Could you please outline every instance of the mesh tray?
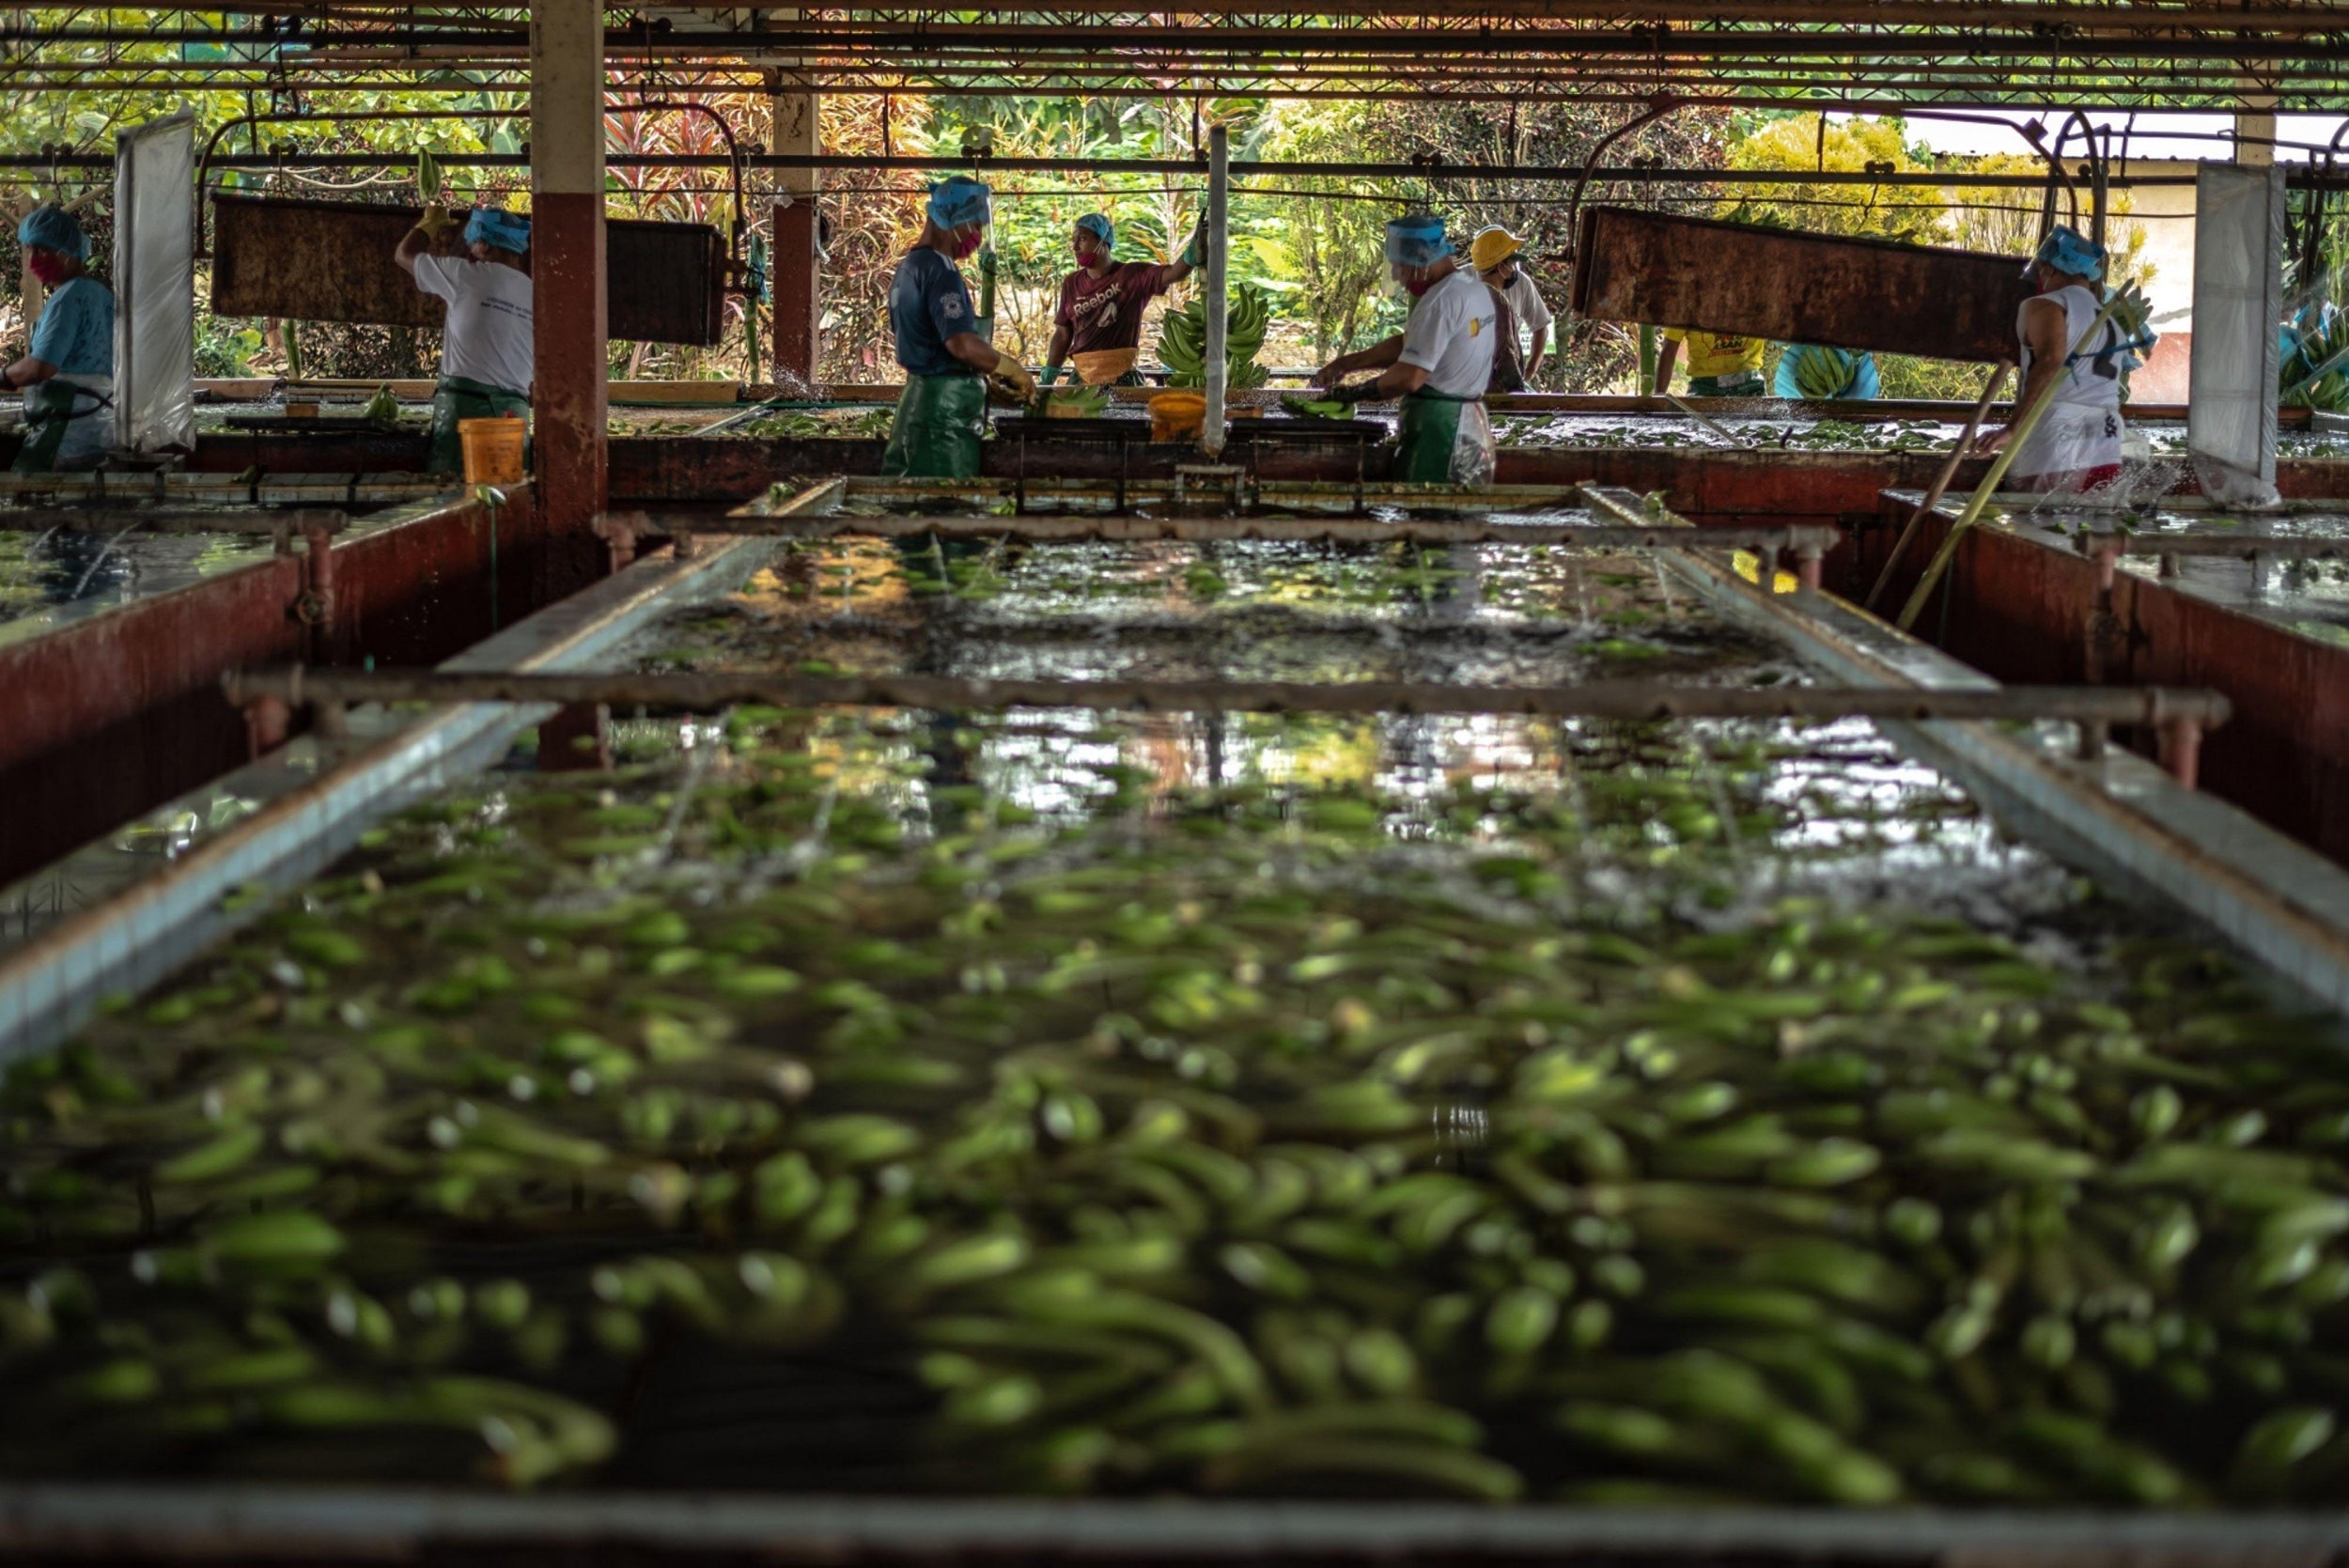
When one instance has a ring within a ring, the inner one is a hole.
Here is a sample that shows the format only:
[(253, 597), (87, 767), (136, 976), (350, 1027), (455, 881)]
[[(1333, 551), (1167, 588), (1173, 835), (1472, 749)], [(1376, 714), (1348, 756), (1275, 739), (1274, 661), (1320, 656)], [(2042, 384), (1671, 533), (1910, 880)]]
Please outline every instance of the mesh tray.
[(1123, 440), (1147, 442), (1152, 428), (1147, 418), (1090, 417), (1084, 418), (1019, 416), (1000, 417), (994, 423), (998, 434), (1041, 439), (1056, 437), (1083, 439), (1091, 441)]

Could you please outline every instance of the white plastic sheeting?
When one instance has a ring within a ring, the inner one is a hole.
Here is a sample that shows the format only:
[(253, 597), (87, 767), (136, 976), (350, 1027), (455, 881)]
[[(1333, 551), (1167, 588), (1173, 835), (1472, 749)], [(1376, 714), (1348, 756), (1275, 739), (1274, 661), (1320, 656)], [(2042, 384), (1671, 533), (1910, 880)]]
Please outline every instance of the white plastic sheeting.
[(2275, 480), (2281, 275), (2286, 202), (2283, 169), (2203, 162), (2198, 173), (2188, 420), (2188, 449), (2206, 495), (2234, 505), (2265, 505), (2278, 501)]
[(194, 449), (194, 115), (183, 112), (127, 131), (117, 138), (114, 279), (116, 297), (116, 444), (143, 453)]

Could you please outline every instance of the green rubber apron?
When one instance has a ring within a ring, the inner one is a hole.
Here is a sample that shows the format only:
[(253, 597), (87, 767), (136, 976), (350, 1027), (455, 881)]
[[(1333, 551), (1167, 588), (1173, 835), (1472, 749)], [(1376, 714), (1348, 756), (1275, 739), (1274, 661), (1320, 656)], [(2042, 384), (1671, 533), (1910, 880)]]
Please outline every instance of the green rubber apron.
[(1732, 375), (1721, 377), (1691, 377), (1688, 387), (1691, 396), (1758, 396), (1764, 395), (1765, 387), (1759, 371), (1744, 370)]
[(880, 470), (884, 477), (970, 479), (978, 477), (986, 404), (986, 382), (977, 374), (909, 376), (898, 403)]
[(112, 378), (61, 373), (24, 389), (25, 437), (10, 470), (19, 474), (43, 474), (93, 467), (108, 447), (113, 420)]
[(432, 421), (427, 472), (433, 474), (461, 474), (464, 469), (459, 422), (465, 419), (515, 416), (528, 419), (529, 402), (523, 395), (464, 378), (444, 376), (437, 381), (432, 405)]
[(1454, 396), (1423, 389), (1407, 395), (1401, 402), (1397, 452), (1391, 477), (1398, 482), (1480, 486), (1491, 482), (1496, 457), (1491, 426), (1481, 396)]

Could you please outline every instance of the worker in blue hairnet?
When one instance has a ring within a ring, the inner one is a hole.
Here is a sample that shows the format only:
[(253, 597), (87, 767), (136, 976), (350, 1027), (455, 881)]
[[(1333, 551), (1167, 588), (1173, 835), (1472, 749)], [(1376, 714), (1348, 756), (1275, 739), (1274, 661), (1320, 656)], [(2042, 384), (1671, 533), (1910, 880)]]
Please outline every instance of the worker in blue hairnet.
[(1070, 250), (1078, 267), (1064, 279), (1041, 380), (1048, 387), (1057, 380), (1065, 361), (1072, 360), (1079, 379), (1090, 385), (1142, 385), (1143, 380), (1136, 368), (1143, 318), (1147, 303), (1190, 275), (1200, 262), (1200, 235), (1194, 230), (1178, 258), (1164, 264), (1114, 259), (1115, 227), (1107, 214), (1093, 211), (1076, 220)]
[(921, 236), (895, 270), (887, 301), (896, 359), (907, 376), (881, 465), (884, 476), (968, 479), (978, 475), (988, 381), (992, 380), (1024, 404), (1037, 394), (1034, 380), (1014, 356), (997, 350), (979, 334), (969, 287), (956, 264), (978, 253), (992, 215), (989, 187), (972, 178), (957, 175), (930, 187)]
[[(1490, 482), (1495, 465), (1495, 441), (1484, 402), (1503, 333), (1501, 298), (1473, 272), (1458, 267), (1440, 218), (1416, 213), (1387, 224), (1384, 243), (1390, 281), (1413, 299), (1405, 333), (1365, 349), (1338, 357), (1316, 373), (1315, 380), (1341, 402), (1400, 396), (1403, 400), (1392, 477), (1402, 482), (1479, 485)], [(1383, 370), (1375, 381), (1341, 387), (1343, 377), (1370, 367)]]
[(435, 390), (428, 473), (455, 475), (463, 472), (460, 420), (509, 416), (526, 418), (534, 379), (533, 282), (525, 268), (530, 231), (529, 217), (486, 207), (475, 208), (462, 225), (463, 257), (433, 255), (432, 246), (459, 226), (445, 209), (434, 203), (399, 242), (393, 259), (413, 276), (420, 290), (447, 302), (440, 377)]
[[(2017, 489), (2072, 494), (2109, 484), (2122, 474), (2123, 425), (2120, 410), (2124, 374), (2139, 363), (2138, 352), (2155, 341), (2144, 321), (2141, 297), (2130, 290), (2126, 309), (2114, 310), (2091, 343), (2082, 341), (2105, 308), (2106, 248), (2060, 225), (2045, 239), (2027, 271), (2039, 291), (2019, 307), (2017, 320), (2023, 383), (2014, 406), (2018, 419), (2044, 396), (2049, 406), (2013, 459), (2007, 474)], [(2013, 438), (2013, 425), (1985, 432), (1980, 448), (1993, 452)]]
[(110, 288), (86, 270), (91, 245), (76, 218), (54, 204), (39, 207), (22, 220), (18, 232), (29, 270), (48, 291), (25, 355), (0, 370), (0, 382), (24, 393), (25, 438), (12, 467), (14, 472), (32, 474), (95, 468), (109, 447), (113, 430), (114, 297)]

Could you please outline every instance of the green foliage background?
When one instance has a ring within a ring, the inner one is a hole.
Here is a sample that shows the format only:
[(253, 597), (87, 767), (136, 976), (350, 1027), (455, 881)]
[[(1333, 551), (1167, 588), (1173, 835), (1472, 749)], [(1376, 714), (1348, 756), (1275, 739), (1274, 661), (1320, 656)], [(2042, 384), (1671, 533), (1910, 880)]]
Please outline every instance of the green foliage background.
[[(990, 134), (995, 157), (1196, 158), (1209, 124), (1229, 126), (1236, 160), (1505, 165), (1554, 171), (1552, 178), (1432, 181), (1327, 177), (1251, 178), (1237, 182), (1232, 207), (1234, 281), (1258, 283), (1275, 297), (1277, 316), (1262, 362), (1309, 367), (1400, 329), (1403, 305), (1381, 293), (1380, 225), (1412, 208), (1442, 213), (1460, 239), (1493, 222), (1525, 237), (1524, 258), (1560, 318), (1565, 340), (1539, 379), (1553, 390), (1627, 391), (1636, 380), (1637, 331), (1626, 323), (1566, 322), (1571, 180), (1623, 111), (1569, 102), (1474, 103), (1373, 99), (1304, 101), (833, 96), (821, 100), (827, 149), (957, 157), (973, 132)], [(212, 186), (341, 201), (413, 202), (412, 169), (334, 171), (303, 167), (301, 154), (358, 150), (514, 151), (527, 133), (524, 101), (443, 77), (408, 90), (344, 91), (294, 101), (238, 91), (16, 91), (0, 118), (0, 152), (109, 151), (122, 128), (186, 107), (197, 115), (199, 142), (247, 115), (289, 109), (358, 111), (367, 119), (239, 125), (222, 141), (224, 151), (285, 151), (284, 167), (212, 173)], [(1161, 260), (1178, 252), (1204, 207), (1204, 175), (997, 175), (998, 341), (1034, 363), (1042, 360), (1076, 218), (1103, 210), (1116, 220), (1121, 257)], [(1595, 186), (1584, 198), (2020, 254), (2036, 231), (2001, 192), (1971, 203), (1933, 188), (1799, 183), (1741, 197), (1735, 186), (1696, 184)], [(1690, 169), (2037, 168), (2028, 158), (1936, 161), (1896, 119), (1824, 123), (1817, 115), (1688, 108), (1649, 124), (1608, 148), (1607, 163)], [(823, 284), (824, 380), (894, 381), (884, 307), (890, 274), (918, 231), (925, 179), (896, 172), (830, 173), (820, 198), (832, 236)], [(426, 375), (437, 359), (431, 333), (217, 318), (201, 316), (201, 374)], [(726, 178), (708, 170), (614, 170), (609, 192), (615, 214), (768, 227), (776, 182), (755, 176), (739, 214)], [(737, 296), (726, 343), (710, 350), (615, 342), (614, 375), (763, 380), (768, 317)], [(716, 151), (726, 144), (707, 115), (615, 111), (606, 120), (613, 151)], [(112, 225), (104, 172), (34, 171), (8, 186), (12, 211), (57, 198), (81, 210), (103, 258)], [(1969, 396), (1984, 368), (1883, 357), (1887, 396)], [(23, 339), (30, 286), (8, 227), (0, 237), (0, 344)], [(450, 171), (449, 198), (527, 201), (525, 170)], [(766, 99), (707, 97), (746, 145), (768, 141)], [(110, 46), (117, 63), (180, 59), (180, 44)], [(91, 22), (134, 24), (159, 12), (86, 12)], [(2121, 272), (2129, 273), (2142, 238), (2123, 224)], [(47, 45), (55, 64), (98, 46)]]

